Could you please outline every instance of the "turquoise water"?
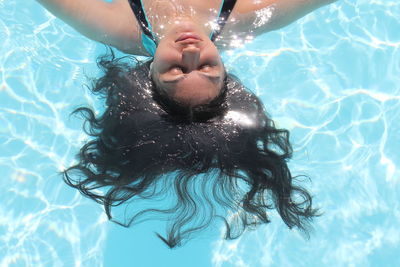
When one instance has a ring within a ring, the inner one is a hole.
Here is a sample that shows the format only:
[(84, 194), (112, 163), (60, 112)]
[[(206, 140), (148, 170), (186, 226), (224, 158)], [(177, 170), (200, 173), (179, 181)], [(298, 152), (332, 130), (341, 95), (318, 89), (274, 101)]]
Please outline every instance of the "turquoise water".
[(105, 50), (102, 46), (86, 39), (48, 13), (32, 0), (20, 5), (14, 0), (0, 2), (0, 266), (103, 266), (118, 267), (189, 266), (193, 267), (222, 266), (400, 266), (399, 196), (400, 192), (400, 3), (396, 1), (342, 1), (314, 12), (284, 29), (266, 34), (245, 47), (224, 55), (227, 67), (241, 78), (244, 83), (261, 97), (267, 109), (279, 126), (289, 129), (295, 152), (290, 164), (293, 174), (306, 174), (313, 179), (307, 186), (315, 196), (315, 204), (326, 213), (314, 222), (314, 230), (309, 241), (304, 239), (297, 230), (289, 231), (275, 213), (271, 213), (272, 223), (249, 232), (233, 242), (221, 240), (218, 227), (199, 234), (196, 239), (181, 248), (169, 250), (154, 236), (153, 231), (162, 231), (162, 223), (146, 222), (132, 229), (121, 228), (107, 221), (101, 207), (64, 185), (58, 172), (73, 163), (75, 154), (86, 137), (81, 130), (81, 120), (68, 116), (72, 110), (82, 104), (101, 108), (101, 102), (89, 94), (83, 85), (87, 82), (86, 76), (94, 76), (98, 73), (94, 61), (97, 55)]

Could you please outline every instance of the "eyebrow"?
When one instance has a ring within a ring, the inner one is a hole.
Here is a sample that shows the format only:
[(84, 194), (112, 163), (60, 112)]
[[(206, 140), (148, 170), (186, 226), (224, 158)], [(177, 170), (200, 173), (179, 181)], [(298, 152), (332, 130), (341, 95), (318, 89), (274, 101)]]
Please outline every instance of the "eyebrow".
[[(212, 82), (214, 83), (218, 82), (221, 76), (214, 76), (203, 73), (199, 73), (199, 75), (208, 79)], [(185, 73), (184, 75), (180, 75), (179, 77), (172, 80), (162, 80), (162, 82), (167, 83), (176, 83), (186, 78), (187, 76)]]

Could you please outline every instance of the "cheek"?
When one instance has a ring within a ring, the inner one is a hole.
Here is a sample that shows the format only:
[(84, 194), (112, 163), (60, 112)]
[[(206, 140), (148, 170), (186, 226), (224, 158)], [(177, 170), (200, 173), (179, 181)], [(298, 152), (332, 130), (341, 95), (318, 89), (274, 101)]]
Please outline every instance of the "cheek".
[(160, 56), (158, 57), (163, 58), (170, 57), (175, 52), (176, 54), (176, 48), (174, 42), (166, 38), (164, 38), (158, 45), (155, 55), (156, 56)]
[(154, 70), (158, 71), (159, 73), (163, 73), (167, 71), (169, 66), (174, 62), (177, 61), (173, 50), (171, 49), (165, 49), (161, 48), (159, 52), (156, 52), (153, 63)]
[(218, 50), (214, 43), (213, 44), (210, 40), (209, 43), (208, 42), (206, 46), (207, 48), (206, 52), (213, 56), (220, 58), (220, 55)]
[(169, 91), (169, 95), (179, 102), (188, 105), (194, 106), (208, 103), (214, 99), (218, 95), (219, 89), (213, 85), (208, 84), (204, 84), (198, 83), (198, 84), (184, 87), (184, 85), (176, 87), (175, 90)]
[(165, 47), (165, 45), (160, 44), (157, 48), (154, 58), (154, 61), (155, 65), (159, 65), (161, 63), (166, 60), (168, 60), (170, 54), (167, 47)]

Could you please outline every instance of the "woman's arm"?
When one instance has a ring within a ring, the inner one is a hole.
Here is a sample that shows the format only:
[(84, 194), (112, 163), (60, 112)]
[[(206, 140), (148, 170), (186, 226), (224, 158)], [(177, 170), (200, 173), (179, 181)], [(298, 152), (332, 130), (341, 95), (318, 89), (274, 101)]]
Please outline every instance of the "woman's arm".
[(252, 0), (239, 0), (237, 5), (234, 10), (238, 15), (238, 19), (242, 21), (240, 26), (241, 30), (246, 29), (253, 29), (255, 34), (259, 35), (263, 33), (281, 28), (293, 22), (318, 8), (336, 1), (338, 0), (260, 0), (256, 1)]
[(275, 10), (276, 14), (271, 19), (271, 23), (269, 27), (266, 27), (270, 30), (274, 30), (286, 26), (309, 13), (323, 6), (333, 3), (338, 0), (272, 0), (264, 2), (271, 2), (266, 4), (266, 6), (272, 6)]
[(102, 0), (36, 0), (53, 14), (74, 28), (85, 36), (93, 40), (109, 45), (113, 46), (122, 51), (134, 54), (141, 54), (142, 51), (138, 44), (137, 23), (129, 6), (128, 0), (115, 0), (109, 3)]

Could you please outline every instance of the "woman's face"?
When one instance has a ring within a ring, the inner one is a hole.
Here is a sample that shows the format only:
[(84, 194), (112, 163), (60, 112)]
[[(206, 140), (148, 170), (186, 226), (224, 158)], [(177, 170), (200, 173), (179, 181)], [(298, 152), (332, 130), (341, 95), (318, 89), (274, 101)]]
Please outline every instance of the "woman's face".
[(176, 101), (189, 106), (194, 106), (207, 103), (214, 99), (219, 94), (222, 87), (225, 74), (224, 67), (217, 49), (213, 43), (209, 38), (198, 26), (191, 22), (184, 22), (180, 21), (175, 23), (160, 42), (156, 51), (151, 72), (152, 77), (158, 87), (166, 91), (166, 93)]

